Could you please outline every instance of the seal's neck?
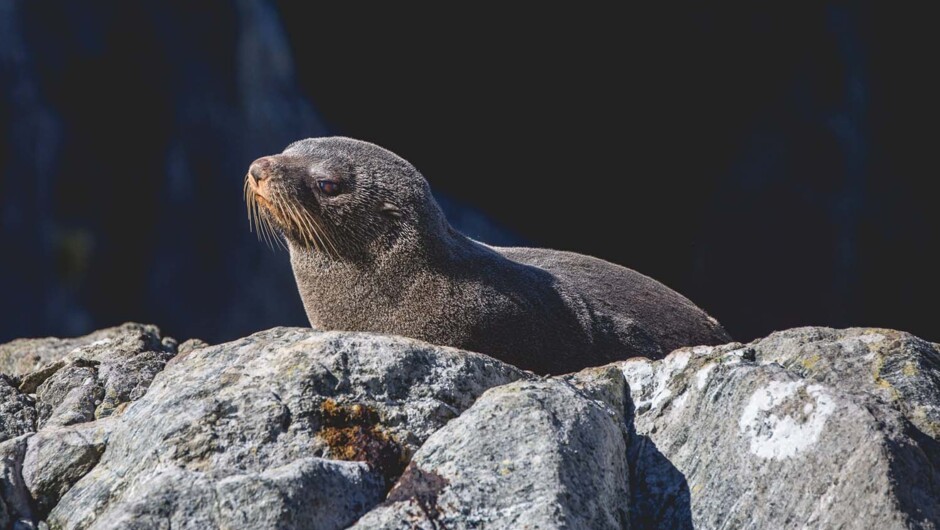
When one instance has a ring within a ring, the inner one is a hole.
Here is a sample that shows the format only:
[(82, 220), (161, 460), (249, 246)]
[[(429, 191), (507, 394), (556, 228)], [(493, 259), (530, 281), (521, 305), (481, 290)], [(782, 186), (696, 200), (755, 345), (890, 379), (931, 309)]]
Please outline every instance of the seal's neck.
[(307, 248), (288, 241), (291, 261), (296, 273), (302, 272), (304, 277), (314, 277), (335, 282), (347, 278), (374, 277), (383, 284), (391, 281), (388, 275), (404, 271), (428, 271), (441, 268), (451, 269), (454, 262), (485, 250), (484, 246), (470, 239), (449, 226), (445, 224), (433, 237), (423, 234), (410, 234), (391, 243), (376, 242), (372, 249), (359, 255), (335, 255), (329, 252)]
[(459, 264), (474, 256), (491, 251), (451, 228), (445, 221), (437, 230), (403, 235), (366, 256), (338, 259), (324, 253), (289, 244), (291, 262), (298, 288), (311, 324), (316, 328), (370, 331), (383, 331), (382, 320), (387, 318), (409, 297), (438, 283), (445, 274), (452, 274)]

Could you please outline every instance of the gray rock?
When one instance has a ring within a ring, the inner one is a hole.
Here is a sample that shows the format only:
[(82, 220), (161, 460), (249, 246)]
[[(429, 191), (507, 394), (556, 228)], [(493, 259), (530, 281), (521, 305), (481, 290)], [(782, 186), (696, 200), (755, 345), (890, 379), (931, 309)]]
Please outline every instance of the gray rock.
[(37, 418), (34, 401), (31, 397), (20, 392), (12, 379), (0, 373), (0, 443), (20, 435), (35, 431)]
[[(35, 393), (37, 398), (38, 426), (64, 426), (109, 416), (123, 405), (139, 398), (145, 392), (153, 378), (176, 353), (177, 342), (169, 337), (161, 337), (159, 329), (154, 326), (129, 323), (120, 326), (99, 331), (86, 336), (72, 339), (31, 339), (14, 341), (0, 347), (0, 366), (7, 366), (21, 378), (19, 389), (25, 393)], [(26, 369), (32, 369), (27, 373), (21, 373)]]
[(39, 517), (43, 517), (59, 500), (68, 489), (95, 466), (104, 450), (112, 424), (111, 419), (99, 421), (88, 422), (66, 427), (47, 427), (28, 439), (26, 452), (22, 465), (22, 477), (33, 501), (33, 506)]
[(935, 418), (940, 370), (936, 346), (905, 334), (880, 330), (802, 328), (776, 334), (747, 346), (738, 344), (681, 349), (656, 362), (636, 358), (620, 364), (630, 385), (635, 412), (630, 449), (633, 522), (635, 526), (669, 528), (792, 528), (936, 528), (940, 519), (940, 453), (931, 418)]
[(563, 379), (517, 382), (487, 391), (470, 409), (431, 436), (419, 450), (384, 505), (366, 514), (353, 529), (465, 528), (515, 529), (520, 528), (626, 528), (629, 508), (629, 476), (626, 455), (626, 429), (622, 420), (627, 388), (622, 375), (616, 368), (594, 369)]
[[(145, 351), (122, 358), (113, 356), (101, 362), (97, 371), (97, 377), (104, 392), (94, 411), (95, 418), (106, 417), (114, 413), (120, 406), (138, 399), (145, 393), (154, 377), (164, 368), (166, 364), (175, 354), (175, 350), (167, 349), (153, 351)], [(167, 343), (164, 339), (162, 345), (167, 348)]]
[(38, 387), (36, 393), (39, 417), (38, 426), (63, 426), (93, 420), (96, 407), (105, 393), (98, 380), (97, 363), (82, 360), (77, 363), (69, 364), (58, 370)]
[(893, 404), (912, 424), (935, 440), (940, 439), (940, 347), (907, 333), (887, 329), (869, 328), (857, 328), (842, 330), (809, 327), (793, 329), (773, 334), (752, 344), (757, 360), (762, 363), (777, 363), (807, 379), (836, 387), (843, 391), (877, 395), (881, 402)]
[[(148, 478), (143, 497), (128, 495), (119, 509), (106, 510), (88, 528), (112, 529), (188, 528), (271, 529), (296, 528), (315, 530), (345, 528), (358, 512), (381, 501), (385, 488), (384, 481), (363, 462), (344, 462), (312, 457), (299, 459), (284, 465), (264, 470), (231, 474), (226, 476), (205, 473), (173, 467), (164, 467)], [(63, 526), (67, 528), (85, 528), (84, 523), (80, 522), (75, 526)], [(51, 527), (56, 528), (57, 520), (53, 518)]]
[(18, 386), (20, 391), (26, 393), (31, 394), (35, 393), (39, 386), (57, 372), (68, 364), (65, 360), (59, 359), (48, 364), (43, 365), (35, 370), (26, 374), (19, 378), (20, 382)]
[(51, 528), (343, 528), (378, 503), (414, 452), (435, 431), (471, 405), (488, 388), (531, 376), (486, 356), (430, 345), (409, 339), (350, 333), (321, 333), (306, 329), (276, 328), (231, 343), (191, 350), (170, 364), (155, 377), (147, 392), (116, 417), (106, 448), (95, 468), (72, 486), (50, 512), (47, 521)]
[(191, 351), (209, 346), (209, 343), (197, 338), (192, 338), (185, 341), (179, 345), (178, 350), (178, 354), (187, 354)]
[(65, 338), (18, 339), (0, 346), (0, 372), (12, 376), (24, 376), (67, 357), (97, 360), (102, 356), (109, 357), (127, 357), (132, 353), (138, 353), (144, 351), (157, 351), (165, 349), (159, 329), (155, 326), (132, 323), (127, 323), (120, 326), (99, 330), (83, 337)]
[(0, 528), (28, 529), (275, 528), (685, 528), (937, 528), (940, 517), (940, 355), (937, 345), (892, 330), (804, 328), (780, 332), (753, 343), (679, 349), (660, 361), (635, 359), (546, 380), (484, 356), (397, 337), (280, 327), (214, 347), (195, 340), (178, 345), (149, 326), (126, 325), (78, 345), (38, 354), (50, 363), (32, 372), (0, 377), (0, 442)]
[(32, 435), (24, 435), (0, 443), (0, 528), (18, 530), (27, 530), (35, 528), (34, 523), (34, 518), (30, 503), (30, 496), (22, 477), (22, 466), (27, 448), (27, 440)]

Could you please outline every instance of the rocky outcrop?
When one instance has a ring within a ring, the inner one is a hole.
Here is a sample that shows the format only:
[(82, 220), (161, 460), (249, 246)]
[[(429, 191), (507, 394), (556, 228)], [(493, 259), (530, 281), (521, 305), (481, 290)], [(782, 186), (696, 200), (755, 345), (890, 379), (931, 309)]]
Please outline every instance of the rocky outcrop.
[(11, 371), (0, 382), (0, 528), (100, 529), (111, 528), (734, 528), (937, 528), (940, 502), (940, 352), (935, 344), (892, 330), (804, 328), (777, 333), (754, 343), (680, 349), (660, 361), (634, 359), (559, 377), (540, 378), (485, 356), (398, 337), (279, 327), (219, 346), (189, 340), (179, 347), (153, 327), (130, 324), (82, 338), (19, 341), (0, 347), (0, 362)]
[(693, 525), (704, 528), (737, 527), (772, 528), (797, 527), (824, 528), (936, 528), (940, 523), (940, 456), (936, 419), (940, 396), (940, 356), (937, 346), (896, 330), (801, 328), (778, 333), (748, 345), (690, 348), (676, 351), (660, 362), (634, 359), (621, 364), (632, 393), (635, 435), (631, 444), (633, 502), (638, 526), (671, 528)]
[(114, 359), (123, 358), (128, 359), (144, 351), (175, 351), (175, 341), (171, 338), (163, 338), (157, 326), (129, 323), (118, 327), (103, 329), (82, 337), (62, 339), (58, 338), (18, 339), (0, 346), (0, 373), (15, 377), (29, 376), (27, 385), (30, 392), (52, 374), (62, 367), (64, 362), (79, 359), (100, 361), (107, 357)]
[[(162, 337), (156, 327), (137, 324), (126, 324), (119, 327), (105, 329), (77, 339), (22, 339), (0, 346), (0, 367), (19, 381), (18, 388), (22, 393), (35, 395), (36, 427), (74, 424), (109, 416), (118, 407), (142, 396), (153, 378), (177, 352), (177, 342), (172, 338)], [(4, 391), (0, 381), (0, 396)]]
[(524, 377), (522, 372), (483, 356), (434, 347), (406, 339), (279, 328), (220, 346), (194, 350), (177, 359), (155, 380), (148, 393), (123, 414), (110, 436), (107, 448), (93, 474), (78, 482), (49, 514), (49, 524), (65, 528), (120, 528), (168, 521), (172, 528), (341, 528), (349, 525), (383, 499), (388, 487), (399, 477), (412, 453), (436, 430), (468, 408), (482, 391)]
[[(615, 367), (608, 367), (597, 379), (590, 371), (565, 380), (522, 381), (489, 390), (467, 411), (431, 436), (414, 457), (404, 475), (383, 504), (358, 521), (355, 529), (464, 528), (623, 528), (628, 522), (629, 477), (626, 456), (627, 435), (622, 413), (627, 396), (623, 377)], [(577, 386), (588, 386), (587, 392)]]

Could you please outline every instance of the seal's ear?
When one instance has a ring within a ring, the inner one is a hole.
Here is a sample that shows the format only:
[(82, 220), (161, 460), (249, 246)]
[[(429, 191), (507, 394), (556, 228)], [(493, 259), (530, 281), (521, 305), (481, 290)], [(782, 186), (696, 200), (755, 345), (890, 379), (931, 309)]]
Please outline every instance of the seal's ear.
[(382, 213), (388, 216), (397, 218), (401, 217), (402, 214), (398, 206), (390, 202), (383, 202), (379, 209)]

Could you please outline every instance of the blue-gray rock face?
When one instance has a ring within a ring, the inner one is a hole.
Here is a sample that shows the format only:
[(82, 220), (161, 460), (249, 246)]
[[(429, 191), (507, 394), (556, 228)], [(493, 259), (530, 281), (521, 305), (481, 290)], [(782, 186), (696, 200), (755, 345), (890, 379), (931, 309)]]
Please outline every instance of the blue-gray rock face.
[(279, 327), (215, 347), (193, 340), (178, 346), (152, 326), (129, 324), (80, 338), (19, 341), (0, 346), (0, 397), (0, 529), (201, 528), (937, 528), (940, 515), (940, 347), (892, 329), (790, 329), (749, 344), (683, 348), (658, 361), (635, 359), (554, 378), (539, 378), (486, 356), (390, 336)]

